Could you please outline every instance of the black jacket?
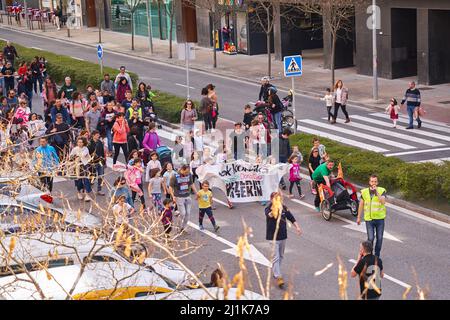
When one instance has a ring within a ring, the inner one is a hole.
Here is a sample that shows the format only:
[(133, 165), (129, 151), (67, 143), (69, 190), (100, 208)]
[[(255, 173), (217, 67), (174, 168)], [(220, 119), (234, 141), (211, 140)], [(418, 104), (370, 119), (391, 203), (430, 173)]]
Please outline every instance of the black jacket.
[(267, 101), (268, 99), (268, 90), (271, 86), (271, 84), (267, 84), (265, 85), (261, 85), (259, 94), (258, 99), (259, 100), (263, 101)]
[(12, 46), (5, 46), (3, 50), (3, 54), (6, 60), (14, 61), (14, 58), (17, 57), (17, 58), (19, 57), (16, 50), (14, 46), (10, 45)]
[[(280, 220), (279, 227), (277, 235), (276, 240), (283, 240), (287, 239), (287, 219), (292, 223), (296, 221), (292, 213), (288, 210), (286, 206), (283, 206), (283, 208)], [(273, 241), (277, 225), (277, 219), (268, 215), (271, 213), (271, 208), (272, 204), (271, 203), (265, 208), (266, 222), (266, 240)]]
[(136, 139), (133, 135), (129, 135), (127, 142), (128, 145), (128, 149), (130, 152), (134, 150), (139, 150), (140, 148), (140, 144), (139, 140)]
[(99, 139), (96, 143), (92, 140), (91, 140), (88, 146), (89, 153), (91, 154), (92, 158), (92, 163), (95, 164), (102, 163), (100, 164), (105, 165), (105, 160), (104, 155), (105, 157), (105, 152), (103, 143)]
[(290, 157), (291, 153), (290, 143), (288, 138), (283, 138), (282, 135), (280, 135), (279, 140), (279, 158), (280, 162), (288, 162), (287, 161), (289, 157)]
[(272, 104), (276, 105), (272, 108), (272, 105), (271, 108), (271, 113), (274, 114), (283, 111), (283, 105), (280, 99), (277, 94), (274, 94), (272, 97)]
[(244, 113), (243, 123), (244, 123), (246, 131), (251, 125), (251, 121), (252, 123), (253, 117), (254, 117), (252, 112), (248, 113)]

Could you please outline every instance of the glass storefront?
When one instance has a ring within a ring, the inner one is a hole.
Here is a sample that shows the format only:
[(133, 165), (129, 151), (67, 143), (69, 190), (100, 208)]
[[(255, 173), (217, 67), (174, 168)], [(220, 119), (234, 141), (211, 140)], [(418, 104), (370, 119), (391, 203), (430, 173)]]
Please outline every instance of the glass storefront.
[[(167, 0), (163, 1), (157, 1), (157, 3), (150, 1), (150, 10), (152, 26), (152, 32), (153, 38), (168, 39), (168, 35), (170, 27), (170, 16), (166, 14), (164, 6), (170, 7), (172, 0)], [(111, 10), (112, 22), (111, 29), (118, 32), (131, 33), (131, 15), (130, 10), (124, 0), (111, 0)], [(143, 0), (136, 10), (134, 17), (135, 34), (137, 35), (148, 36), (147, 16), (146, 9), (146, 0)], [(174, 17), (173, 26), (172, 39), (176, 41), (176, 28), (175, 19)]]

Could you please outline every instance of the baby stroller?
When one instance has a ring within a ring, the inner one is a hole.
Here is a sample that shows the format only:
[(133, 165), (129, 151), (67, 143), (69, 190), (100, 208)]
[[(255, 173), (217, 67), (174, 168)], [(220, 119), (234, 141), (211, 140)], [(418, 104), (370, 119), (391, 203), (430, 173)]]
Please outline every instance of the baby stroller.
[(158, 155), (161, 166), (164, 167), (166, 163), (170, 162), (171, 164), (172, 162), (172, 153), (170, 149), (166, 146), (161, 146), (157, 148), (155, 150)]
[(357, 195), (356, 188), (350, 183), (341, 178), (331, 179), (331, 190), (327, 185), (321, 184), (319, 188), (319, 193), (321, 201), (320, 206), (320, 210), (323, 218), (328, 222), (331, 218), (333, 213), (339, 210), (344, 210), (349, 209), (352, 215), (356, 217), (358, 213), (359, 199), (358, 201)]

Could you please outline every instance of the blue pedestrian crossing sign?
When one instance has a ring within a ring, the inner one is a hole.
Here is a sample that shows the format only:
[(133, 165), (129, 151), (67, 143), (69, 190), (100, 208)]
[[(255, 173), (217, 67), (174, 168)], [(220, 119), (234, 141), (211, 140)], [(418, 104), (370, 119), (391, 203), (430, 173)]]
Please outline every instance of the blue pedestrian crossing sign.
[(300, 76), (302, 75), (302, 56), (300, 55), (297, 55), (293, 56), (288, 56), (284, 57), (284, 73), (285, 77), (289, 77)]
[(103, 55), (103, 47), (99, 44), (98, 43), (97, 49), (97, 53), (98, 59), (102, 59)]

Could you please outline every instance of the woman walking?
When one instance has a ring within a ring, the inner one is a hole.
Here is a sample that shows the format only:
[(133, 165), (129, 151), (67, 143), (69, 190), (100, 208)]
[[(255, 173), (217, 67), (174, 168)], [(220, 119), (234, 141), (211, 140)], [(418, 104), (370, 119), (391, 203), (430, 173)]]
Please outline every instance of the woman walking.
[(202, 114), (205, 125), (205, 132), (211, 131), (212, 127), (212, 120), (211, 115), (213, 102), (212, 101), (208, 96), (208, 90), (205, 86), (205, 88), (203, 88), (201, 92), (202, 98), (200, 102), (200, 110)]
[(194, 104), (192, 100), (187, 100), (184, 104), (183, 109), (181, 113), (181, 117), (180, 121), (181, 127), (183, 131), (190, 131), (194, 129), (194, 124), (197, 119), (197, 112), (195, 108)]
[(119, 113), (115, 122), (112, 129), (113, 135), (114, 156), (113, 157), (113, 170), (116, 168), (116, 164), (119, 154), (121, 147), (125, 158), (125, 162), (128, 158), (128, 153), (127, 136), (130, 130), (127, 122), (124, 118), (124, 113)]
[(215, 91), (215, 86), (212, 84), (208, 84), (206, 88), (207, 88), (208, 92), (207, 97), (211, 100), (212, 104), (211, 112), (212, 132), (214, 132), (216, 127), (216, 123), (218, 119), (219, 110), (218, 103), (217, 104), (218, 99), (217, 95)]
[(77, 190), (77, 195), (79, 200), (90, 201), (92, 200), (92, 191), (91, 184), (89, 178), (90, 169), (89, 166), (89, 162), (91, 161), (91, 157), (89, 151), (87, 147), (87, 140), (84, 138), (78, 138), (75, 146), (70, 153), (69, 157), (75, 161), (77, 178), (75, 182)]
[(85, 122), (84, 115), (86, 110), (86, 106), (87, 104), (80, 92), (75, 91), (72, 96), (72, 100), (70, 103), (70, 112), (76, 128), (83, 129), (85, 128)]
[(121, 104), (125, 99), (127, 90), (131, 92), (131, 88), (130, 85), (125, 77), (121, 77), (117, 86), (116, 95), (116, 99), (119, 104)]
[(334, 108), (334, 112), (333, 119), (330, 124), (335, 124), (336, 122), (339, 109), (341, 107), (342, 111), (346, 117), (346, 119), (345, 123), (351, 122), (350, 121), (350, 119), (346, 109), (347, 99), (348, 101), (348, 90), (347, 88), (343, 86), (343, 84), (342, 80), (338, 80), (335, 85), (334, 88), (334, 102), (335, 100)]

